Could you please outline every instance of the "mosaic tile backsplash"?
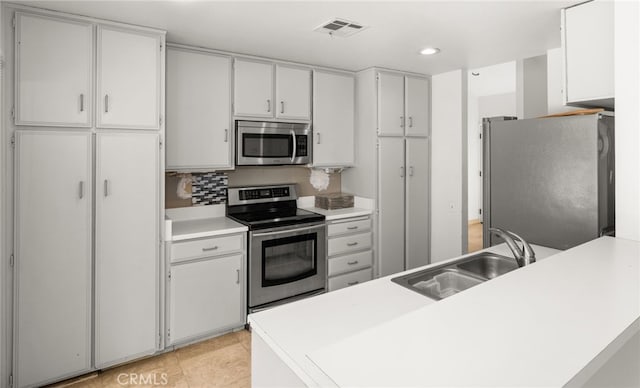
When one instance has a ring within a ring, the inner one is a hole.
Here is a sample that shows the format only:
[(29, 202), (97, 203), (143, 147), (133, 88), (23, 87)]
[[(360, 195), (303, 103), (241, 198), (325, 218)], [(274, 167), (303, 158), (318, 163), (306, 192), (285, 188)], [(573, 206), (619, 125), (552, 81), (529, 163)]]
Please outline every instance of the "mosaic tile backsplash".
[(192, 173), (192, 205), (195, 206), (211, 205), (216, 204), (225, 204), (227, 200), (228, 177), (225, 173), (215, 172), (209, 173)]

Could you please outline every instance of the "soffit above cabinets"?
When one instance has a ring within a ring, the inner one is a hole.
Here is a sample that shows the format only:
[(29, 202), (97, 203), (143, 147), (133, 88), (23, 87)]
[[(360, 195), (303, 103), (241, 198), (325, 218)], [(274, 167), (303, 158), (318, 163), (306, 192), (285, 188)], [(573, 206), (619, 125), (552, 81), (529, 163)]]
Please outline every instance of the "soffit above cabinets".
[[(250, 2), (216, 1), (23, 1), (27, 5), (158, 28), (168, 30), (167, 41), (233, 52), (356, 71), (375, 66), (425, 74), (437, 74), (455, 69), (480, 67), (543, 54), (549, 49), (560, 47), (560, 10), (577, 1), (417, 1), (405, 2), (383, 1), (328, 2), (324, 1), (254, 1)], [(337, 17), (368, 27), (346, 38), (315, 33), (313, 29)], [(419, 51), (426, 46), (435, 46), (442, 50), (437, 56), (427, 57), (419, 55)]]

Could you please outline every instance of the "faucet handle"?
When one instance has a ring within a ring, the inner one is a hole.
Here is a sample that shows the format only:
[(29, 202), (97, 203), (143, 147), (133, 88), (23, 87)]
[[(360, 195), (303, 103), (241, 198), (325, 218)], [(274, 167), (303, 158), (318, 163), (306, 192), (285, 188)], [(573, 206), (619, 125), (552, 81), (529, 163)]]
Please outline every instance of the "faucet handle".
[(523, 257), (525, 265), (533, 263), (536, 261), (535, 254), (534, 250), (533, 249), (528, 242), (527, 242), (520, 236), (513, 232), (509, 231), (507, 231), (512, 237), (513, 238), (518, 240), (522, 243), (523, 249), (522, 247)]

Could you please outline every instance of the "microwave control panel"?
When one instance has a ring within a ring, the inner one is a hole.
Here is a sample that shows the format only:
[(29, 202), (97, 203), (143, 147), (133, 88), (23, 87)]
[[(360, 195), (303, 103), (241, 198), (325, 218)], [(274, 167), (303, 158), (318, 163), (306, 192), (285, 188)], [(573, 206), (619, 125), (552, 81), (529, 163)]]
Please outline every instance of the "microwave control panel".
[(307, 143), (308, 137), (304, 135), (296, 135), (296, 156), (308, 156), (308, 152)]

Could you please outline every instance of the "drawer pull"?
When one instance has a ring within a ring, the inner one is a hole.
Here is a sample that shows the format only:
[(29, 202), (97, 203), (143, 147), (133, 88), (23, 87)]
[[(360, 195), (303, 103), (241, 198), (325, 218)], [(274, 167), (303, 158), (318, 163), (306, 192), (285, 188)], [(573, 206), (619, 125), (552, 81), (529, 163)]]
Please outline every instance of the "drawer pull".
[(348, 282), (347, 284), (348, 286), (352, 286), (358, 284), (359, 282), (360, 281), (356, 281), (352, 282)]
[(358, 242), (350, 242), (352, 243), (347, 243), (347, 247), (348, 245), (349, 247), (358, 245)]
[(217, 250), (218, 248), (218, 246), (215, 246), (207, 248), (202, 248), (203, 253), (204, 252)]
[(358, 226), (351, 226), (346, 228), (349, 230), (357, 230), (358, 228)]
[(354, 260), (356, 261), (347, 262), (348, 265), (354, 265), (358, 264), (358, 260)]

